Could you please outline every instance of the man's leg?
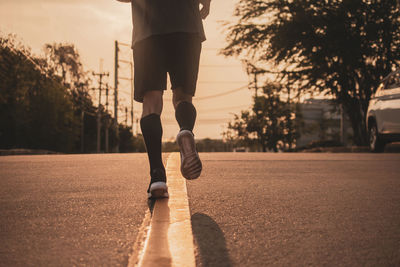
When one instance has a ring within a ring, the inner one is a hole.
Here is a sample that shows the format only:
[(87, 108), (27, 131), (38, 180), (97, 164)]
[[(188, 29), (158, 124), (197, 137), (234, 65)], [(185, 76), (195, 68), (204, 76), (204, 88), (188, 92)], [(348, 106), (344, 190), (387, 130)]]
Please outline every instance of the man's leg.
[(168, 197), (166, 181), (165, 169), (162, 160), (162, 153), (161, 149), (162, 145), (162, 127), (160, 117), (163, 106), (163, 91), (149, 91), (144, 95), (143, 102), (143, 108), (142, 117), (140, 123), (142, 132), (146, 147), (150, 165), (150, 170), (151, 180), (148, 191), (148, 197)]
[(173, 103), (175, 110), (175, 116), (180, 128), (180, 130), (186, 130), (193, 131), (197, 114), (194, 106), (192, 103), (192, 96), (183, 92), (184, 91), (180, 88), (176, 88), (173, 92)]
[(180, 128), (180, 131), (177, 136), (177, 142), (180, 148), (181, 158), (181, 172), (183, 176), (187, 179), (195, 179), (199, 177), (201, 173), (202, 169), (202, 165), (196, 149), (193, 132), (193, 130), (196, 118), (196, 110), (192, 102), (192, 96), (183, 92), (182, 88), (174, 88), (173, 95), (173, 103), (175, 110), (175, 116)]

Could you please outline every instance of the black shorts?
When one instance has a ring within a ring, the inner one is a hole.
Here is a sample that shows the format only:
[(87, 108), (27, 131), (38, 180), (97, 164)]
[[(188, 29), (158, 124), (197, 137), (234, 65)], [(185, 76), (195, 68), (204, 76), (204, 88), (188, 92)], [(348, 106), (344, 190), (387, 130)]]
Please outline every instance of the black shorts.
[(201, 49), (201, 41), (198, 34), (188, 33), (171, 33), (173, 34), (155, 35), (150, 37), (135, 44), (133, 48), (134, 68), (134, 99), (139, 102), (143, 102), (143, 96), (147, 91), (158, 90), (166, 90), (167, 82), (167, 73), (169, 73), (172, 89), (178, 88), (182, 88), (185, 93), (194, 96), (196, 87)]

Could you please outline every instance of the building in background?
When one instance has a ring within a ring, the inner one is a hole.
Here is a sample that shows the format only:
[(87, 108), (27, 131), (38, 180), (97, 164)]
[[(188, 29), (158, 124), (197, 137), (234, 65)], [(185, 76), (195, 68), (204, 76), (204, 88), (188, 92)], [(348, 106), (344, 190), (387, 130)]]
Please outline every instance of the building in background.
[(347, 145), (351, 131), (351, 127), (349, 127), (349, 122), (342, 113), (339, 106), (335, 105), (332, 100), (326, 99), (306, 99), (300, 106), (304, 124), (304, 127), (300, 137), (297, 141), (296, 147), (304, 147), (313, 143), (321, 143), (328, 142)]

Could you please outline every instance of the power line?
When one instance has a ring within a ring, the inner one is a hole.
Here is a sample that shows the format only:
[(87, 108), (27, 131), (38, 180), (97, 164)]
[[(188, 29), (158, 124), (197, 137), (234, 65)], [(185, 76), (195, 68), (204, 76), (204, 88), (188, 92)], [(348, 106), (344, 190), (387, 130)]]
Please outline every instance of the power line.
[[(206, 100), (212, 98), (214, 98), (230, 94), (241, 90), (249, 88), (248, 87), (248, 85), (247, 85), (231, 90), (221, 93), (213, 95), (206, 96), (202, 97), (196, 97), (195, 100)], [(169, 101), (173, 100), (171, 99), (173, 98), (164, 98), (164, 100)]]
[(214, 98), (230, 94), (241, 90), (249, 88), (248, 87), (248, 85), (247, 85), (231, 90), (221, 93), (213, 95), (201, 97), (197, 97), (196, 100), (204, 100), (212, 98)]
[(226, 111), (239, 108), (249, 108), (249, 105), (238, 105), (238, 106), (222, 107), (221, 108), (209, 109), (208, 108), (203, 111), (202, 111), (200, 107), (196, 108), (198, 109), (200, 113), (212, 112), (217, 111), (223, 111), (227, 110)]
[[(233, 119), (231, 118), (218, 118), (216, 119), (200, 119), (196, 120), (196, 123), (199, 124), (224, 124)], [(161, 118), (163, 125), (174, 125), (178, 123), (175, 120), (171, 119), (165, 119)]]
[(236, 65), (220, 64), (203, 64), (205, 65), (200, 65), (200, 68), (205, 67), (220, 67), (222, 68), (233, 67), (237, 68), (235, 67), (243, 67), (240, 65)]
[(216, 84), (240, 84), (247, 83), (247, 81), (198, 81), (198, 83), (204, 83), (211, 84), (209, 83)]
[(26, 53), (22, 50), (20, 50), (18, 51), (11, 46), (8, 46), (8, 48), (12, 50), (14, 53), (18, 54), (19, 52), (29, 61), (30, 61), (39, 72), (47, 77), (47, 78), (52, 79), (54, 78), (50, 77), (46, 71), (42, 69), (42, 67), (35, 62), (33, 58), (29, 55), (25, 54)]
[[(102, 109), (101, 100), (101, 93), (103, 89), (102, 86), (102, 81), (103, 77), (108, 77), (110, 73), (106, 72), (102, 72), (102, 64), (101, 64), (99, 73), (92, 72), (93, 75), (99, 77), (99, 88), (98, 86), (99, 94), (99, 101), (97, 113), (97, 150), (96, 148), (97, 153), (100, 153), (101, 145), (101, 107)], [(105, 149), (107, 154), (108, 150), (108, 125), (106, 125), (106, 136), (105, 141), (106, 139), (106, 145)], [(107, 87), (107, 99), (108, 97), (108, 85)]]
[(131, 44), (127, 43), (118, 42), (118, 44), (124, 46), (131, 47)]
[(216, 51), (214, 50), (219, 50), (222, 48), (220, 48), (206, 47), (205, 49), (203, 46), (202, 50), (211, 50)]

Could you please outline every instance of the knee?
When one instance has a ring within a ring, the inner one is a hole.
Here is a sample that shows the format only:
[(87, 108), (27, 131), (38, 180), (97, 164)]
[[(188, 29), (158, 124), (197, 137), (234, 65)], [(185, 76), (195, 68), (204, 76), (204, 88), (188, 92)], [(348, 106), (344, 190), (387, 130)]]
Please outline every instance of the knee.
[(145, 94), (145, 95), (143, 99), (143, 106), (142, 117), (144, 117), (148, 115), (153, 113), (156, 114), (161, 115), (163, 106), (163, 98), (162, 100), (163, 92), (161, 91), (150, 91)]
[(184, 93), (180, 88), (178, 88), (173, 91), (173, 103), (175, 110), (179, 103), (183, 102), (187, 102), (192, 103), (192, 95)]

